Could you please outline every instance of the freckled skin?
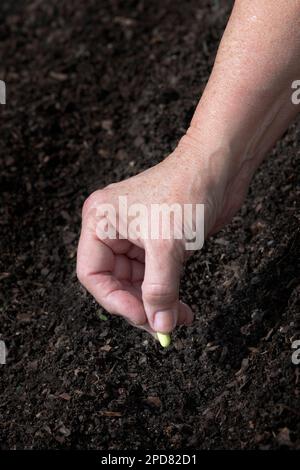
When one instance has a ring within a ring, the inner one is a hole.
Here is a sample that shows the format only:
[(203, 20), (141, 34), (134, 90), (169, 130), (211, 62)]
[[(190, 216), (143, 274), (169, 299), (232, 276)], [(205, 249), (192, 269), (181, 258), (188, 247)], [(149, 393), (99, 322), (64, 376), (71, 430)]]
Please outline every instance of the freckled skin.
[(211, 75), (197, 107), (189, 128), (172, 153), (159, 164), (136, 176), (93, 193), (86, 202), (83, 209), (82, 231), (78, 248), (77, 269), (79, 280), (95, 298), (109, 313), (121, 315), (134, 325), (143, 328), (153, 335), (157, 332), (169, 334), (178, 324), (190, 324), (194, 318), (191, 308), (179, 301), (179, 282), (183, 264), (187, 257), (182, 240), (100, 240), (95, 231), (95, 204), (108, 202), (117, 206), (118, 196), (128, 195), (129, 203), (166, 204), (205, 203), (205, 233), (206, 237), (222, 228), (239, 209), (247, 192), (250, 181), (256, 169), (299, 111), (299, 107), (292, 103), (292, 82), (300, 78), (300, 0), (237, 0), (222, 39)]

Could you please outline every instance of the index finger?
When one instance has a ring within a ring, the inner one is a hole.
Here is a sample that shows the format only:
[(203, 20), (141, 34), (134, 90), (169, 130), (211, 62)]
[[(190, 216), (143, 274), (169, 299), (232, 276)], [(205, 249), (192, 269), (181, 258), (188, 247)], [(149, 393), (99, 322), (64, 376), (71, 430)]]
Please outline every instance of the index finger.
[(113, 275), (116, 255), (113, 250), (114, 245), (111, 241), (109, 247), (104, 241), (99, 239), (96, 233), (95, 220), (92, 215), (86, 215), (83, 219), (82, 227), (77, 254), (77, 277), (84, 286), (93, 296), (109, 313), (124, 316), (130, 321), (137, 325), (141, 325), (145, 324), (147, 320), (142, 301), (135, 296), (126, 289), (120, 280)]

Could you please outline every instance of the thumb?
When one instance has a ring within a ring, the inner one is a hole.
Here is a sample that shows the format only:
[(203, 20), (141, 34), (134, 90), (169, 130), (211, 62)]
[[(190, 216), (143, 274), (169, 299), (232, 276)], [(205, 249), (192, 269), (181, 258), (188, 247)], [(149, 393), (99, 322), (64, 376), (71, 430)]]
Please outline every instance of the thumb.
[(145, 270), (144, 281), (142, 287), (142, 293), (144, 306), (148, 321), (152, 329), (157, 332), (168, 333), (174, 329), (177, 323), (179, 304), (179, 289), (180, 277), (183, 259), (183, 250), (169, 241), (163, 241), (152, 241), (145, 249)]

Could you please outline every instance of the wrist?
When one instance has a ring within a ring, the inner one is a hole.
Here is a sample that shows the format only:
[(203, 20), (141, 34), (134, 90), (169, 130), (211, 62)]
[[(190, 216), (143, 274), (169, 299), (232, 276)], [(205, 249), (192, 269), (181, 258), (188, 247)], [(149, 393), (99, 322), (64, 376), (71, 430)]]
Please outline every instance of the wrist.
[(291, 100), (291, 87), (289, 82), (281, 83), (271, 87), (267, 84), (259, 84), (256, 88), (249, 84), (244, 83), (242, 88), (236, 85), (229, 87), (222, 92), (218, 83), (214, 83), (211, 78), (198, 105), (189, 128), (179, 143), (180, 146), (193, 148), (208, 156), (218, 154), (223, 159), (221, 163), (223, 170), (227, 169), (229, 178), (234, 178), (241, 173), (245, 173), (246, 169), (252, 175), (265, 156), (286, 129), (291, 121), (296, 115), (298, 110)]
[(194, 192), (199, 203), (204, 203), (207, 209), (205, 217), (206, 223), (206, 235), (213, 233), (230, 221), (232, 217), (239, 209), (247, 192), (248, 187), (255, 169), (255, 160), (244, 158), (240, 153), (236, 152), (235, 147), (229, 139), (225, 138), (225, 134), (219, 139), (213, 134), (202, 129), (200, 130), (191, 126), (186, 133), (180, 140), (176, 149), (170, 157), (178, 160), (176, 163), (183, 173), (185, 168), (189, 167), (189, 175), (183, 177), (187, 185), (196, 188)]
[(228, 187), (241, 171), (242, 167), (242, 159), (241, 154), (237, 153), (232, 142), (224, 134), (219, 136), (212, 132), (211, 128), (207, 127), (198, 128), (191, 125), (184, 136), (180, 140), (176, 149), (179, 153), (180, 157), (188, 161), (194, 175), (200, 175), (201, 180), (205, 179), (210, 189), (216, 187), (222, 197)]

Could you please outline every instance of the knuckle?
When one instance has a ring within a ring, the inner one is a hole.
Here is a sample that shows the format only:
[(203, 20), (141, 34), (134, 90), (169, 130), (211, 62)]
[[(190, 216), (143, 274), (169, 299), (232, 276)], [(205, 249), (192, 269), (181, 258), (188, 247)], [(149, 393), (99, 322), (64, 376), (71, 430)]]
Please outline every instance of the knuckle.
[(112, 190), (116, 189), (119, 185), (118, 181), (117, 183), (111, 183), (106, 186), (102, 191)]
[(104, 203), (106, 202), (108, 198), (107, 196), (108, 192), (108, 188), (104, 188), (104, 189), (94, 191), (94, 192), (90, 194), (84, 202), (82, 210), (82, 216), (84, 216), (89, 213), (92, 209), (96, 208), (98, 204)]
[(164, 259), (168, 259), (172, 254), (173, 253), (175, 244), (173, 239), (169, 239), (157, 238), (159, 239), (154, 239), (146, 240), (145, 246), (146, 250), (150, 255), (155, 256), (161, 256), (163, 253)]
[(175, 239), (171, 236), (169, 239), (163, 238), (148, 241), (147, 250), (148, 248), (149, 252), (160, 256), (163, 254), (165, 260), (166, 259), (177, 257), (182, 257), (183, 252), (184, 250), (184, 246), (183, 239)]
[(83, 216), (87, 214), (93, 207), (97, 199), (98, 191), (94, 191), (96, 192), (91, 193), (84, 202), (82, 209), (82, 214)]
[(143, 283), (142, 287), (142, 291), (143, 299), (147, 302), (155, 304), (156, 303), (172, 304), (176, 300), (177, 296), (175, 292), (167, 285), (151, 283)]

